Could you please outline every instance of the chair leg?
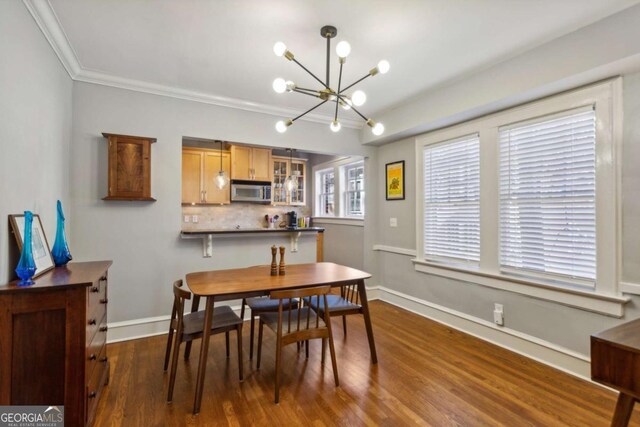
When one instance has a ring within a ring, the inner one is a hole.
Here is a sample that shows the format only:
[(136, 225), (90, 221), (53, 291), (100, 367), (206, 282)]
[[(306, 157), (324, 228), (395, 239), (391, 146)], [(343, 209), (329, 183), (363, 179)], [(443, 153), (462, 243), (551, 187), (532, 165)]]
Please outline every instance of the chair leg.
[(226, 357), (229, 358), (230, 356), (230, 351), (229, 346), (230, 348), (229, 341), (230, 337), (229, 336), (229, 331), (228, 331), (226, 332), (225, 333), (226, 354)]
[(189, 341), (186, 343), (184, 355), (184, 360), (189, 360), (192, 345), (192, 341)]
[(306, 341), (305, 342), (305, 354), (307, 360), (309, 357), (309, 340), (308, 340)]
[(281, 371), (281, 367), (282, 361), (281, 362), (282, 354), (282, 339), (281, 335), (283, 330), (279, 330), (277, 335), (276, 352), (276, 361), (275, 384), (275, 403), (278, 404), (279, 402), (279, 391)]
[(347, 322), (346, 317), (347, 316), (343, 315), (343, 331), (345, 338), (347, 334)]
[(177, 366), (179, 353), (179, 348), (181, 343), (182, 335), (176, 333), (175, 342), (173, 349), (173, 356), (171, 362), (171, 367), (168, 390), (167, 402), (172, 402), (176, 374), (177, 370)]
[(242, 299), (241, 307), (241, 311), (240, 316), (241, 320), (244, 321), (245, 308), (246, 300), (247, 299)]
[(163, 370), (166, 372), (168, 368), (169, 364), (172, 346), (173, 340), (174, 331), (172, 327), (171, 326), (168, 335), (166, 350), (165, 357), (164, 366)]
[(254, 359), (253, 358), (254, 342), (255, 322), (253, 311), (251, 313), (250, 335), (250, 360)]
[(329, 341), (330, 352), (335, 383), (336, 387), (339, 386), (339, 378), (338, 374), (336, 358), (333, 338), (331, 333), (330, 331), (329, 338), (328, 337)]
[(326, 338), (322, 338), (322, 348), (321, 363), (323, 366), (325, 362), (326, 344)]
[(258, 341), (257, 360), (257, 364), (256, 369), (258, 370), (260, 369), (261, 355), (262, 342), (263, 330), (263, 324), (260, 320), (259, 325)]
[(236, 330), (237, 334), (238, 357), (239, 377), (240, 382), (244, 381), (243, 380), (243, 359), (242, 336), (242, 323), (237, 326)]

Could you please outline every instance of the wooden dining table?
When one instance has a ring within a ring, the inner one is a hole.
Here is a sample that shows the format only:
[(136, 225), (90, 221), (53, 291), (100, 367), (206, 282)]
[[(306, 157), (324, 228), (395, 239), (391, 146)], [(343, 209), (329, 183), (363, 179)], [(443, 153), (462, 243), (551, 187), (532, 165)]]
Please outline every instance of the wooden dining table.
[[(377, 357), (366, 292), (365, 281), (372, 275), (359, 270), (329, 262), (287, 265), (285, 275), (270, 276), (271, 267), (267, 265), (235, 269), (207, 271), (190, 273), (186, 275), (186, 281), (189, 288), (194, 295), (206, 298), (206, 305), (203, 331), (211, 330), (212, 324), (214, 302), (242, 298), (259, 295), (266, 295), (275, 290), (291, 289), (327, 285), (334, 287), (352, 284), (357, 284), (370, 350), (372, 363), (377, 363)], [(202, 399), (210, 335), (205, 333), (202, 338), (200, 353), (193, 413), (199, 413)]]

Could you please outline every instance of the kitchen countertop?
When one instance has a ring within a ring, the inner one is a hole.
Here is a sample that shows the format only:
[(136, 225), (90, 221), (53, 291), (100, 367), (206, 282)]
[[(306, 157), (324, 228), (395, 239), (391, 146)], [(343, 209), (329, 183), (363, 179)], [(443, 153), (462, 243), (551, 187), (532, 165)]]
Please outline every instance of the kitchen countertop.
[(256, 228), (224, 229), (183, 230), (182, 229), (181, 235), (199, 235), (222, 234), (231, 234), (254, 233), (266, 233), (289, 232), (323, 232), (326, 230), (322, 227), (306, 227), (302, 228)]

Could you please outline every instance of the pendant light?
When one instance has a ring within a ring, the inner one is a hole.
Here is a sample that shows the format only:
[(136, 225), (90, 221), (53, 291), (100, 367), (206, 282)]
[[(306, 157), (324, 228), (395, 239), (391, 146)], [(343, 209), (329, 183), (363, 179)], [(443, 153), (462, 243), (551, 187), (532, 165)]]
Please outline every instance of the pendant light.
[(223, 169), (222, 158), (222, 149), (223, 141), (219, 141), (220, 145), (220, 168), (218, 174), (214, 179), (216, 187), (219, 189), (223, 189), (227, 186), (229, 182), (229, 178), (226, 173)]
[(289, 170), (289, 175), (285, 180), (284, 184), (286, 192), (290, 193), (294, 190), (297, 189), (298, 184), (297, 179), (297, 175), (294, 175), (292, 170), (293, 168), (292, 159), (292, 155), (293, 149), (287, 149), (287, 152), (288, 150), (290, 155)]

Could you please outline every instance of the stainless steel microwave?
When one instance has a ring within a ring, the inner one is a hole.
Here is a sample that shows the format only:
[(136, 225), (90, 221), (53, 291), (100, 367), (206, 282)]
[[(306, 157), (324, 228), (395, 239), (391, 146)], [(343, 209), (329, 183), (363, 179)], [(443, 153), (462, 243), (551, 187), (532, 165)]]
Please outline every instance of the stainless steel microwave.
[(231, 182), (231, 201), (235, 202), (271, 203), (271, 182), (253, 181), (235, 180)]

